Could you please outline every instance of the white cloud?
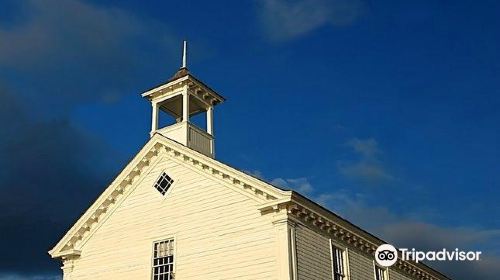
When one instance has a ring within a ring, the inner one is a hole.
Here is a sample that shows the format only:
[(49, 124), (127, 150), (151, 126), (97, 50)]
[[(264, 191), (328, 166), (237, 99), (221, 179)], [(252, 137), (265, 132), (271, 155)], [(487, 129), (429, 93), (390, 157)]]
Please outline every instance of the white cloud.
[(333, 194), (323, 193), (325, 194), (320, 194), (315, 200), (315, 202), (327, 208), (328, 208), (327, 205), (336, 198), (335, 197)]
[(348, 141), (347, 144), (349, 146), (357, 153), (365, 157), (369, 158), (373, 158), (380, 154), (381, 152), (378, 146), (378, 144), (376, 140), (372, 138), (365, 139), (353, 138)]
[(271, 181), (271, 184), (294, 190), (302, 194), (308, 194), (312, 192), (313, 188), (309, 181), (306, 177), (303, 177), (299, 178), (292, 178), (288, 179), (280, 178), (276, 178)]
[(281, 0), (260, 0), (260, 18), (266, 33), (272, 40), (285, 40), (298, 37), (325, 25), (339, 26), (352, 24), (360, 17), (366, 7), (361, 0), (297, 0), (293, 1)]
[[(348, 189), (340, 189), (333, 192), (319, 194), (314, 200), (321, 205), (348, 220), (356, 224), (366, 228), (374, 228), (382, 224), (386, 224), (398, 221), (399, 217), (390, 212), (386, 207), (379, 207), (369, 206), (366, 202), (367, 198), (364, 194), (358, 193), (354, 193)], [(373, 219), (373, 217), (377, 217), (377, 219)]]
[(264, 178), (261, 171), (257, 170), (243, 170), (243, 172), (247, 174), (260, 179), (264, 179)]
[[(73, 101), (78, 102), (94, 99), (101, 101), (115, 101), (125, 92), (124, 87), (142, 73), (147, 72), (155, 60), (166, 61), (177, 51), (178, 42), (168, 27), (161, 23), (147, 19), (139, 18), (127, 11), (109, 6), (101, 6), (78, 0), (28, 0), (19, 5), (24, 11), (25, 16), (15, 24), (10, 26), (0, 23), (0, 67), (25, 78), (22, 93), (36, 95), (44, 92), (43, 99), (62, 100), (58, 103), (68, 105)], [(43, 100), (33, 100), (34, 104)]]
[(352, 150), (359, 159), (353, 161), (343, 160), (337, 162), (337, 168), (339, 172), (345, 176), (361, 181), (368, 184), (377, 184), (394, 180), (394, 176), (389, 173), (379, 157), (382, 153), (376, 140), (372, 138), (364, 139), (352, 138), (354, 139), (349, 140), (346, 145), (352, 149)]

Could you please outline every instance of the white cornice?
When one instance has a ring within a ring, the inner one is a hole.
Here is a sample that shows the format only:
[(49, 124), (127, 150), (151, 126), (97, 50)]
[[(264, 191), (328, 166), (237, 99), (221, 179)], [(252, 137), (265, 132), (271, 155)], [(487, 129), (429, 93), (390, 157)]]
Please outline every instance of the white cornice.
[(175, 80), (159, 86), (149, 90), (141, 94), (142, 97), (146, 97), (159, 91), (165, 90), (171, 88), (172, 88), (176, 85), (188, 79), (188, 76), (185, 76)]
[(197, 98), (204, 102), (212, 104), (220, 103), (226, 100), (220, 95), (216, 92), (190, 74), (189, 74), (175, 80), (159, 86), (149, 90), (141, 94), (141, 96), (149, 99), (153, 99), (160, 95), (167, 94), (185, 85), (187, 85)]

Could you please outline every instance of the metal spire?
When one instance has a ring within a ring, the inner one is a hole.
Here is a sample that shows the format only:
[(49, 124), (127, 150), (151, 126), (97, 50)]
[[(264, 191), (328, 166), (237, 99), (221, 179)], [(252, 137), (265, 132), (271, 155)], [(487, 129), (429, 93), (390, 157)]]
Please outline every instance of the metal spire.
[(187, 66), (187, 42), (185, 39), (183, 42), (183, 51), (182, 64), (182, 68), (186, 68)]

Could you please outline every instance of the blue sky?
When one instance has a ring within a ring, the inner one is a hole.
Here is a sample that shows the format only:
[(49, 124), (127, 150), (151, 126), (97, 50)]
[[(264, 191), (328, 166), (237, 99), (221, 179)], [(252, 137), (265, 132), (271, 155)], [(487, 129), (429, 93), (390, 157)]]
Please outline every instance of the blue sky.
[(43, 279), (59, 273), (59, 263), (50, 260), (46, 252), (115, 175), (148, 139), (150, 124), (150, 104), (139, 96), (141, 92), (169, 78), (180, 67), (180, 46), (183, 39), (189, 40), (188, 69), (228, 99), (215, 110), (217, 159), (280, 185), (297, 190), (363, 227), (398, 245), (420, 248), (459, 248), (483, 250), (485, 258), (481, 263), (442, 263), (433, 265), (457, 279), (495, 279), (500, 267), (500, 148), (500, 66), (499, 48), (500, 4), (495, 1), (420, 1), (412, 3), (397, 1), (302, 0), (208, 1), (82, 1), (8, 1), (0, 3), (0, 178), (0, 213), (1, 247), (29, 251), (34, 261), (31, 267), (25, 268), (23, 259), (0, 253), (0, 279)]

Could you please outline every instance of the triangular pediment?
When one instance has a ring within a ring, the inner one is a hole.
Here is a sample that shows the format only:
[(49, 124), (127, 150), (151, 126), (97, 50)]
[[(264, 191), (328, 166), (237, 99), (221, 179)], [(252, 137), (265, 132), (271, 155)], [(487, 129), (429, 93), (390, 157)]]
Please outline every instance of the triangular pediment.
[(149, 169), (161, 158), (166, 157), (196, 171), (203, 176), (207, 176), (236, 191), (245, 194), (263, 205), (275, 201), (291, 197), (291, 192), (282, 190), (247, 174), (184, 146), (159, 134), (155, 134), (120, 173), (98, 198), (70, 229), (49, 253), (54, 258), (60, 257), (64, 258), (79, 255), (83, 242), (92, 236), (93, 232), (108, 218), (119, 205), (136, 186), (142, 175), (148, 173)]

